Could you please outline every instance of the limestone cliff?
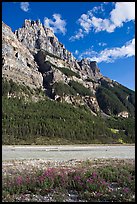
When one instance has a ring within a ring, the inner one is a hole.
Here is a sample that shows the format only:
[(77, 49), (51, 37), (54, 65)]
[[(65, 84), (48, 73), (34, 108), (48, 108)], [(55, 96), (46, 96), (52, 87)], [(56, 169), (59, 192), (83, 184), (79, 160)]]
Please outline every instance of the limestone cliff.
[[(32, 88), (40, 88), (44, 89), (46, 95), (52, 99), (57, 100), (61, 102), (65, 101), (74, 105), (84, 105), (88, 107), (93, 114), (100, 113), (102, 112), (102, 106), (97, 102), (101, 102), (97, 96), (98, 91), (101, 86), (113, 87), (119, 84), (118, 83), (102, 75), (95, 61), (88, 61), (87, 59), (83, 59), (79, 61), (74, 57), (72, 53), (68, 51), (49, 28), (45, 28), (40, 21), (25, 20), (24, 25), (13, 33), (10, 27), (3, 23), (2, 24), (2, 76), (7, 79), (11, 79), (15, 82), (23, 84)], [(118, 113), (123, 111), (127, 111), (127, 109), (121, 109)]]
[(34, 61), (34, 57), (26, 47), (20, 42), (18, 40), (16, 36), (6, 24), (2, 23), (2, 76), (7, 78), (8, 79), (13, 79), (13, 81), (24, 84), (27, 86), (29, 86), (32, 88), (37, 88), (42, 87), (42, 76), (40, 72), (38, 72), (38, 66), (36, 62)]

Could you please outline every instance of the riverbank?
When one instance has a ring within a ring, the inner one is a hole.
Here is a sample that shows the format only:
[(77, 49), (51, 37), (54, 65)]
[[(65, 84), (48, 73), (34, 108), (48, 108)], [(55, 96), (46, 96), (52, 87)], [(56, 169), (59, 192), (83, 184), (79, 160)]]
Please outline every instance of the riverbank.
[(6, 202), (70, 202), (103, 202), (101, 201), (112, 202), (117, 201), (126, 202), (135, 201), (135, 177), (135, 159), (104, 159), (82, 160), (54, 161), (44, 160), (40, 159), (38, 160), (17, 160), (2, 162), (2, 169), (3, 191), (3, 201)]

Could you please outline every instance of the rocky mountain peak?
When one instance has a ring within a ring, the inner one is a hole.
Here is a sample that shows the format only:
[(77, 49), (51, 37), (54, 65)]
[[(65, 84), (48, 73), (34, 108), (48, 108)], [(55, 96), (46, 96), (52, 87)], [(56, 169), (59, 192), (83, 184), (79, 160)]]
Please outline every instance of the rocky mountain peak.
[[(65, 48), (63, 44), (59, 42), (58, 38), (56, 37), (51, 29), (45, 28), (39, 20), (34, 21), (30, 20), (25, 20), (24, 25), (13, 33), (10, 27), (3, 23), (2, 24), (2, 76), (8, 80), (13, 79), (14, 82), (20, 83), (33, 89), (42, 88), (47, 96), (52, 99), (61, 101), (65, 101), (72, 104), (85, 105), (95, 114), (101, 111), (100, 107), (98, 103), (100, 97), (96, 98), (98, 97), (102, 90), (98, 88), (102, 86), (107, 87), (113, 87), (118, 85), (108, 78), (103, 76), (100, 72), (96, 61), (90, 61), (85, 58), (79, 61), (74, 57), (72, 53)], [(108, 113), (108, 109), (104, 111)]]
[[(64, 138), (65, 143), (70, 140), (87, 142), (92, 141), (99, 141), (110, 143), (117, 140), (122, 137), (128, 141), (134, 141), (135, 137), (133, 133), (134, 124), (130, 119), (135, 116), (135, 96), (134, 92), (116, 82), (101, 74), (96, 61), (90, 61), (86, 59), (77, 60), (70, 51), (68, 51), (49, 28), (45, 28), (40, 21), (25, 20), (24, 25), (13, 33), (10, 27), (2, 22), (2, 83), (3, 127), (3, 133), (2, 138), (6, 144), (19, 144), (19, 140), (24, 144), (29, 144), (31, 140), (33, 144), (38, 144), (49, 141), (48, 136), (52, 140), (57, 137), (57, 142)], [(130, 118), (127, 122), (117, 119), (117, 117)], [(106, 119), (111, 117), (115, 117), (111, 120)], [(114, 131), (119, 127), (118, 132)], [(101, 120), (101, 116), (106, 120)], [(114, 124), (112, 127), (111, 122)], [(116, 125), (116, 119), (118, 122)]]
[(36, 20), (36, 21), (25, 19), (24, 24), (23, 28), (24, 27), (30, 27), (34, 25), (41, 26), (43, 24), (39, 21), (41, 20)]
[(100, 73), (100, 69), (98, 68), (97, 63), (96, 61), (89, 61), (89, 60), (85, 58), (80, 61), (78, 63), (81, 68), (81, 72), (83, 73), (84, 77), (87, 76), (87, 78), (93, 78), (95, 81), (95, 79), (99, 79), (102, 78), (102, 74)]
[(72, 54), (68, 51), (65, 49), (64, 45), (59, 42), (57, 37), (56, 37), (51, 29), (46, 27), (42, 25), (39, 20), (34, 21), (30, 20), (25, 20), (23, 27), (15, 31), (15, 35), (17, 36), (18, 40), (22, 42), (32, 53), (37, 53), (38, 50), (42, 49), (47, 51), (50, 53), (54, 54), (63, 59), (69, 60), (70, 56), (72, 57)]
[(15, 34), (20, 42), (27, 47), (32, 54), (36, 56), (39, 51), (43, 50), (51, 54), (55, 57), (59, 58), (67, 63), (68, 64), (64, 66), (70, 67), (73, 71), (82, 70), (82, 75), (89, 74), (89, 77), (95, 77), (99, 78), (102, 77), (102, 76), (98, 67), (97, 66), (96, 62), (91, 62), (87, 59), (85, 58), (78, 62), (71, 52), (66, 49), (63, 44), (59, 42), (58, 38), (53, 33), (52, 29), (44, 27), (40, 21), (38, 20), (34, 21), (30, 20), (25, 20), (23, 27), (15, 31)]
[(37, 88), (42, 87), (42, 77), (41, 73), (38, 72), (38, 66), (34, 59), (34, 57), (26, 47), (20, 42), (18, 40), (16, 36), (11, 30), (11, 28), (4, 23), (2, 23), (2, 76), (8, 79), (12, 79), (14, 81), (18, 83), (24, 84), (32, 88)]
[(87, 58), (83, 58), (80, 62), (79, 60), (79, 64), (82, 65), (89, 65), (90, 63), (90, 62)]

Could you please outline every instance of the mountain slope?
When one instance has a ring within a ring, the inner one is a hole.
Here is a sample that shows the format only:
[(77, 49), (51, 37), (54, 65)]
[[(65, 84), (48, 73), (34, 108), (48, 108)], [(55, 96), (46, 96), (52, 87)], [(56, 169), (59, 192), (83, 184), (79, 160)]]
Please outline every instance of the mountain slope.
[[(25, 20), (23, 27), (13, 33), (6, 24), (2, 23), (2, 72), (3, 82), (2, 86), (3, 106), (3, 131), (4, 143), (9, 143), (8, 135), (13, 135), (13, 141), (17, 143), (19, 139), (16, 135), (21, 135), (21, 140), (27, 142), (28, 138), (25, 139), (25, 135), (30, 135), (30, 141), (32, 141), (32, 137), (36, 138), (44, 135), (44, 137), (56, 136), (63, 139), (91, 142), (118, 142), (121, 136), (125, 141), (134, 142), (134, 136), (133, 129), (125, 127), (126, 121), (130, 121), (132, 128), (134, 125), (135, 99), (135, 92), (106, 77), (101, 74), (96, 62), (91, 62), (86, 59), (82, 59), (81, 61), (77, 61), (71, 53), (59, 42), (57, 38), (50, 29), (46, 28), (38, 21)], [(115, 129), (117, 122), (121, 124), (120, 132), (115, 135), (113, 129)], [(74, 112), (70, 118), (63, 115), (63, 111), (67, 115)], [(114, 128), (111, 122), (111, 118), (115, 118), (115, 123)], [(49, 114), (47, 107), (51, 110)], [(21, 115), (22, 111), (26, 116)], [(20, 122), (23, 120), (22, 127)], [(58, 112), (61, 113), (58, 117)], [(85, 119), (78, 119), (82, 117)], [(9, 129), (8, 124), (11, 125)], [(83, 116), (83, 110), (85, 115)], [(49, 115), (48, 119), (47, 112)], [(121, 122), (123, 119), (124, 123)], [(75, 121), (77, 121), (77, 126)]]
[[(3, 84), (8, 84), (2, 87), (7, 87), (10, 94), (7, 96), (6, 88), (3, 93), (2, 110), (2, 136), (3, 144), (64, 144), (87, 143), (122, 143), (120, 142), (129, 143), (133, 143), (135, 140), (135, 127), (134, 118), (126, 118), (110, 117), (105, 119), (105, 120), (101, 117), (94, 116), (87, 107), (83, 106), (77, 107), (71, 105), (67, 103), (61, 103), (54, 100), (50, 100), (48, 97), (44, 96), (40, 90), (36, 90), (32, 92), (32, 90), (27, 88), (22, 85), (18, 85), (10, 80), (10, 82), (3, 80)], [(35, 101), (30, 98), (36, 96), (39, 100)], [(22, 97), (22, 91), (24, 94)]]
[[(25, 20), (23, 27), (12, 33), (11, 29), (3, 23), (2, 26), (2, 31), (3, 45), (2, 47), (3, 53), (2, 57), (3, 61), (3, 66), (2, 71), (3, 77), (21, 83), (33, 88), (37, 88), (40, 87), (45, 90), (47, 96), (55, 100), (61, 101), (65, 101), (72, 104), (79, 105), (84, 104), (89, 107), (92, 113), (96, 114), (104, 112), (105, 114), (112, 115), (119, 115), (127, 117), (130, 116), (134, 116), (134, 92), (130, 90), (126, 92), (121, 90), (123, 89), (120, 84), (106, 77), (101, 74), (96, 62), (90, 62), (86, 59), (82, 59), (81, 61), (77, 61), (71, 53), (59, 42), (57, 38), (49, 28), (45, 28), (39, 21), (35, 21)], [(113, 108), (117, 105), (117, 109)]]

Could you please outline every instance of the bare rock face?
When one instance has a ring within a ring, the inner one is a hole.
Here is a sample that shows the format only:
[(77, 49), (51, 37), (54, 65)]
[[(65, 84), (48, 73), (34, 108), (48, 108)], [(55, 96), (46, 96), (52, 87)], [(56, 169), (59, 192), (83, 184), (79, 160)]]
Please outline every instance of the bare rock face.
[[(74, 105), (85, 105), (95, 114), (99, 112), (100, 110), (97, 100), (95, 96), (97, 88), (103, 81), (108, 82), (111, 86), (112, 81), (102, 76), (98, 67), (95, 61), (91, 62), (86, 59), (82, 59), (81, 61), (77, 61), (73, 55), (65, 48), (63, 44), (58, 41), (58, 39), (50, 29), (45, 27), (41, 24), (39, 20), (35, 21), (25, 20), (23, 27), (18, 29), (13, 33), (9, 27), (2, 22), (2, 75), (8, 79), (12, 79), (16, 82), (24, 84), (32, 88), (37, 88), (42, 87), (45, 91), (48, 96), (53, 99), (61, 102), (65, 101)], [(71, 95), (58, 96), (54, 92), (54, 84), (59, 82), (69, 85), (69, 81), (73, 81), (77, 82), (88, 89), (93, 93), (93, 97), (89, 96), (80, 96), (78, 93), (77, 96)]]
[(74, 66), (76, 60), (74, 58), (72, 54), (72, 53), (65, 49), (64, 45), (59, 42), (57, 38), (53, 33), (51, 29), (47, 28), (44, 27), (40, 22), (41, 21), (35, 21), (25, 20), (23, 27), (15, 31), (15, 34), (20, 42), (26, 46), (34, 55), (35, 52), (35, 54), (40, 50), (44, 50), (64, 60), (70, 64), (72, 66)]
[(66, 49), (63, 44), (59, 42), (57, 37), (54, 34), (51, 29), (47, 28), (44, 27), (40, 21), (36, 20), (38, 21), (25, 20), (23, 27), (15, 31), (15, 34), (20, 42), (27, 47), (32, 54), (36, 57), (36, 61), (42, 66), (40, 67), (46, 67), (42, 63), (46, 61), (50, 61), (53, 65), (60, 67), (65, 67), (70, 69), (75, 72), (79, 72), (80, 77), (84, 80), (87, 78), (93, 78), (97, 80), (98, 79), (102, 77), (102, 76), (99, 69), (96, 64), (96, 62), (91, 62), (86, 59), (82, 59), (79, 63), (72, 54), (72, 53), (67, 50)]
[(87, 107), (91, 107), (90, 108), (93, 112), (98, 113), (100, 112), (100, 110), (96, 97), (92, 96), (87, 96), (85, 97), (84, 98), (84, 102), (89, 106)]
[(2, 24), (2, 76), (7, 78), (8, 79), (12, 79), (16, 82), (24, 84), (32, 88), (37, 88), (42, 87), (42, 76), (40, 72), (38, 72), (38, 67), (35, 61), (33, 56), (26, 47), (19, 42), (15, 34), (11, 31), (10, 27), (9, 27), (3, 23)]
[(90, 109), (94, 115), (95, 115), (100, 112), (100, 110), (96, 97), (90, 96), (80, 97), (82, 96), (72, 96), (68, 95), (62, 96), (56, 95), (55, 98), (56, 101), (62, 102), (66, 102), (70, 104), (76, 105), (77, 107), (77, 105), (80, 106), (78, 105), (82, 106), (84, 105), (88, 107), (89, 109), (90, 107)]
[(88, 59), (82, 59), (82, 60), (78, 62), (78, 63), (81, 68), (81, 73), (83, 74), (83, 78), (91, 78), (96, 80), (101, 78), (102, 77), (102, 73), (101, 75), (99, 68), (97, 66), (96, 61), (91, 61), (93, 62), (88, 61)]
[(123, 111), (119, 113), (118, 112), (118, 117), (128, 118), (129, 117), (129, 113), (127, 111)]

